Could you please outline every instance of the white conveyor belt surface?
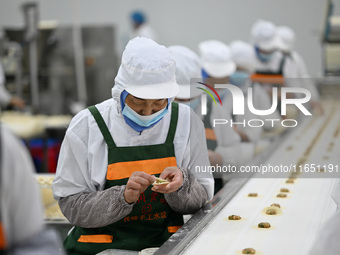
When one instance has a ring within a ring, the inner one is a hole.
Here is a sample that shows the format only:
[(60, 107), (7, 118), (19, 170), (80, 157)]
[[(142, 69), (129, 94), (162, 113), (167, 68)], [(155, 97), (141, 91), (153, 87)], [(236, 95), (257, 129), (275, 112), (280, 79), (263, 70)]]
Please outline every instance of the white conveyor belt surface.
[[(290, 173), (281, 174), (279, 178), (265, 178), (262, 173), (256, 173), (206, 227), (197, 238), (195, 238), (182, 254), (224, 254), (242, 254), (242, 248), (255, 248), (256, 254), (285, 255), (300, 255), (309, 254), (320, 227), (335, 213), (336, 206), (330, 195), (340, 173), (329, 176), (324, 172), (317, 171), (313, 173), (300, 173), (293, 183), (285, 183)], [(329, 164), (332, 164), (333, 171), (339, 171), (340, 139), (340, 103), (336, 101), (324, 101), (325, 115), (306, 118), (288, 137), (264, 164), (281, 165), (301, 164), (306, 165), (314, 164), (325, 165), (325, 171), (329, 170)], [(267, 215), (262, 211), (273, 203), (281, 204), (282, 215)], [(280, 198), (276, 197), (281, 188), (288, 188), (287, 198)], [(272, 227), (268, 229), (260, 229), (256, 226), (261, 222), (269, 222)], [(229, 215), (239, 215), (243, 219), (233, 221), (227, 220)], [(257, 193), (258, 197), (248, 197), (248, 193)], [(334, 178), (324, 178), (325, 176)]]

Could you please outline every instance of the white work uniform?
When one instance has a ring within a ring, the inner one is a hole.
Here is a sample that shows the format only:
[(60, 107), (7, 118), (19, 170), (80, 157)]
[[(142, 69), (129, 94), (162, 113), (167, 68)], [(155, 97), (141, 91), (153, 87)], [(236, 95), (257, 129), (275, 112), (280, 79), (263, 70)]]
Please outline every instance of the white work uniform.
[[(105, 185), (108, 161), (108, 151), (105, 142), (96, 122), (89, 110), (85, 109), (76, 115), (72, 120), (66, 133), (60, 152), (57, 171), (53, 186), (54, 197), (58, 200), (60, 198), (83, 192), (92, 192), (103, 190)], [(180, 105), (178, 121), (174, 142), (175, 154), (178, 167), (190, 169), (207, 192), (210, 201), (213, 196), (213, 179), (211, 173), (199, 173), (195, 172), (195, 166), (209, 166), (209, 161), (208, 156), (202, 149), (206, 144), (203, 124), (198, 117), (193, 114), (187, 106)], [(125, 121), (121, 112), (120, 102), (117, 98), (104, 101), (96, 106), (101, 114), (110, 132), (117, 147), (128, 146), (139, 146), (161, 144), (165, 142), (169, 127), (171, 107), (169, 107), (169, 113), (164, 116), (162, 120), (152, 127), (144, 130), (140, 133), (132, 129)]]
[[(268, 92), (267, 88), (271, 88), (271, 85), (263, 84), (253, 84), (254, 90), (254, 108), (261, 110), (265, 110), (269, 109), (272, 105), (272, 100)], [(282, 52), (276, 51), (268, 62), (264, 62), (260, 61), (256, 56), (255, 61), (255, 71), (272, 72), (279, 72), (280, 67), (283, 56)], [(259, 118), (265, 121), (264, 130), (272, 130), (276, 128), (281, 127), (276, 120), (273, 126), (271, 122), (266, 122), (265, 119), (277, 119), (281, 120), (282, 119), (280, 114), (276, 109), (272, 114), (264, 116), (259, 116)], [(283, 76), (286, 77), (286, 75), (291, 77), (294, 74), (289, 70), (284, 71), (285, 64), (283, 67)], [(254, 55), (256, 52), (254, 48)]]
[(0, 105), (4, 107), (5, 107), (9, 104), (11, 97), (11, 96), (8, 92), (5, 87), (5, 76), (3, 68), (0, 62)]
[(64, 254), (58, 234), (52, 229), (45, 229), (43, 222), (43, 208), (38, 187), (33, 175), (34, 168), (31, 159), (24, 146), (7, 128), (1, 125), (1, 175), (0, 191), (1, 213), (1, 220), (4, 227), (4, 234), (5, 238), (7, 255), (60, 255)]
[(33, 177), (33, 166), (32, 161), (22, 143), (6, 128), (2, 124), (1, 129), (1, 174), (1, 190), (0, 195), (2, 220), (4, 225), (6, 241), (9, 247), (14, 246), (36, 234), (43, 229), (43, 221), (42, 206), (37, 184)]
[[(271, 99), (268, 94), (266, 90), (264, 89), (262, 85), (256, 83), (252, 85), (253, 89), (253, 104), (255, 109), (260, 110), (267, 110), (271, 108), (272, 104)], [(266, 130), (271, 130), (280, 126), (279, 122), (277, 121), (272, 122), (270, 121), (265, 121), (269, 119), (281, 120), (281, 116), (277, 110), (275, 110), (272, 114), (266, 115), (256, 115), (256, 119), (260, 119), (264, 122), (263, 129)]]
[(333, 190), (331, 195), (334, 201), (337, 206), (337, 210), (333, 216), (326, 222), (320, 230), (318, 235), (315, 240), (314, 244), (310, 252), (310, 255), (336, 254), (338, 254), (340, 249), (340, 244), (339, 240), (340, 232), (340, 181), (339, 179)]
[[(292, 51), (290, 55), (286, 57), (284, 68), (283, 67), (284, 77), (285, 77), (287, 82), (287, 86), (292, 86), (297, 87), (304, 88), (310, 91), (311, 93), (311, 100), (318, 101), (319, 101), (319, 93), (317, 89), (315, 84), (309, 75), (304, 61), (302, 57), (295, 51)], [(297, 79), (291, 79), (293, 78), (299, 78)]]
[[(214, 119), (224, 119), (229, 122), (226, 124), (216, 124), (215, 127), (212, 127), (215, 134), (216, 135), (217, 145), (215, 152), (219, 153), (222, 157), (224, 166), (233, 165), (239, 166), (241, 159), (240, 160), (241, 152), (241, 139), (237, 132), (230, 126), (230, 122), (231, 118), (230, 113), (231, 110), (220, 106), (222, 105), (215, 105), (213, 102), (212, 109), (210, 118), (210, 122), (213, 126)], [(201, 103), (195, 110), (195, 113), (200, 116), (203, 121), (204, 115), (201, 114)]]

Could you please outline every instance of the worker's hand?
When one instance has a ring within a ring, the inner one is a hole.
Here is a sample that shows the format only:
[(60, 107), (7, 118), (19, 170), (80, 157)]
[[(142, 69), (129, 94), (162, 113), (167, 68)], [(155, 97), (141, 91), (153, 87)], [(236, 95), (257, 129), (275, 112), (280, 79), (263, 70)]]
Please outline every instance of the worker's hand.
[(176, 191), (182, 186), (183, 182), (183, 174), (181, 170), (177, 167), (166, 167), (162, 173), (161, 172), (160, 178), (164, 179), (169, 181), (170, 183), (166, 185), (154, 186), (152, 189), (153, 191), (166, 194), (171, 193)]
[(25, 103), (24, 100), (21, 99), (21, 98), (14, 96), (10, 99), (9, 105), (15, 107), (19, 107), (17, 108), (23, 109), (25, 107)]
[(222, 156), (218, 153), (214, 151), (210, 150), (208, 150), (208, 154), (211, 167), (212, 166), (222, 165), (223, 161)]
[(144, 172), (137, 172), (139, 171), (132, 173), (127, 183), (124, 193), (124, 198), (127, 203), (132, 203), (138, 200), (140, 195), (141, 194), (147, 189), (149, 185), (156, 181), (156, 177), (151, 175)]

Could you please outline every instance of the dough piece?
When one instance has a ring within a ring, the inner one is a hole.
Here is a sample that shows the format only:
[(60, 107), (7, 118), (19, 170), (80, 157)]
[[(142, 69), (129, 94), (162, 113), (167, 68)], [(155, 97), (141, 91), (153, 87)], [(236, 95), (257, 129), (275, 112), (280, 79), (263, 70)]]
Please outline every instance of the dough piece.
[(52, 220), (55, 219), (62, 219), (66, 220), (65, 216), (63, 215), (57, 202), (56, 203), (50, 206), (45, 209), (45, 218)]
[(290, 178), (285, 182), (288, 183), (294, 183), (294, 179)]
[(242, 218), (238, 215), (231, 215), (227, 218), (230, 220), (239, 220)]
[(255, 249), (251, 248), (246, 248), (242, 250), (242, 254), (255, 254), (256, 253)]
[(280, 193), (276, 195), (278, 196), (276, 197), (281, 198), (286, 198), (287, 196), (287, 194)]
[(256, 193), (249, 193), (248, 196), (251, 197), (257, 197), (259, 195)]
[(270, 223), (266, 222), (261, 222), (258, 224), (258, 228), (270, 228), (271, 227)]
[(156, 178), (156, 181), (153, 183), (152, 184), (153, 186), (158, 185), (162, 185), (169, 184), (169, 181), (159, 178)]
[(271, 215), (276, 215), (277, 214), (277, 210), (275, 209), (268, 209), (266, 212), (266, 214)]
[(280, 205), (281, 204), (274, 203), (269, 206), (281, 208)]
[(286, 188), (282, 188), (281, 187), (280, 192), (283, 192), (288, 193), (289, 191), (290, 190)]
[(37, 175), (36, 178), (36, 180), (39, 185), (52, 187), (53, 182), (54, 178), (54, 176), (49, 176)]

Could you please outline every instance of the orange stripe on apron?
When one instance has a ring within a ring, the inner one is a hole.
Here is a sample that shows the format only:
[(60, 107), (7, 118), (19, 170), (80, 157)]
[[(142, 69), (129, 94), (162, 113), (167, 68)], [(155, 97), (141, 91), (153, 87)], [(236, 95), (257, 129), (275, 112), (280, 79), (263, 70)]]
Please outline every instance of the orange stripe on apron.
[(141, 171), (150, 174), (160, 174), (166, 167), (173, 166), (177, 166), (177, 163), (175, 157), (168, 157), (164, 158), (135, 161), (121, 162), (114, 163), (109, 165), (107, 171), (107, 177), (106, 175), (107, 180), (118, 180), (130, 177), (133, 172), (137, 171)]
[(2, 223), (0, 221), (0, 250), (4, 250), (6, 247), (6, 242), (4, 230)]
[(209, 128), (206, 128), (205, 131), (206, 135), (206, 139), (208, 140), (212, 140), (214, 141), (218, 140), (216, 138), (215, 131), (214, 133), (213, 129)]
[(114, 237), (110, 235), (106, 235), (102, 234), (104, 235), (81, 235), (78, 240), (78, 242), (87, 243), (112, 243), (113, 238)]
[(253, 74), (251, 76), (251, 80), (254, 82), (256, 82), (270, 84), (278, 84), (283, 85), (284, 83), (284, 79), (283, 75), (277, 74)]
[(169, 233), (173, 233), (177, 232), (177, 230), (181, 228), (181, 226), (170, 226), (169, 225), (168, 230)]

